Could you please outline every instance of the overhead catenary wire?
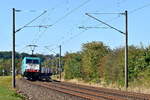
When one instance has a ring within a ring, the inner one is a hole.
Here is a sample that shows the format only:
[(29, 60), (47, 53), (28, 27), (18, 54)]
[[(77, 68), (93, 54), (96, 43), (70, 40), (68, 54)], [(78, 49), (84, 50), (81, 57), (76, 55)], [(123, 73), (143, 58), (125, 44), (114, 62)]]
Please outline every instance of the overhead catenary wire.
[[(67, 40), (71, 41), (69, 40), (72, 36), (72, 38), (78, 35), (81, 35), (82, 33), (83, 32), (79, 33), (78, 33), (74, 35), (73, 36), (73, 32), (70, 32), (74, 29), (72, 28), (78, 28), (79, 24), (78, 23), (73, 26), (75, 27), (73, 27), (67, 32), (65, 32), (70, 34), (67, 34), (67, 39), (66, 37), (65, 39), (66, 36), (64, 36), (60, 37), (57, 41), (53, 42), (56, 44), (48, 45), (46, 46), (50, 47), (54, 47), (55, 45), (58, 46), (58, 44), (61, 44), (65, 42), (63, 41), (69, 41)], [(80, 23), (84, 23), (87, 22), (88, 19), (85, 20)], [(69, 37), (69, 38), (68, 39), (68, 37)], [(58, 47), (56, 47), (56, 48), (57, 48)]]
[(110, 13), (98, 12), (93, 13), (95, 12), (91, 13), (87, 13), (90, 14), (124, 14), (122, 13)]
[[(38, 41), (38, 37), (39, 39), (42, 35), (42, 33), (43, 33), (48, 29), (45, 29), (45, 30), (41, 32), (40, 29), (42, 27), (39, 27), (39, 31), (38, 32), (35, 36), (35, 38), (30, 42), (33, 44), (34, 44)], [(60, 7), (62, 5), (59, 5), (63, 3), (62, 2), (58, 4), (51, 8), (51, 10), (47, 10), (47, 11), (51, 12), (55, 10), (57, 7), (58, 9), (58, 5)], [(45, 26), (45, 24), (42, 23), (45, 22), (43, 23), (48, 22), (49, 18), (45, 18), (44, 18), (39, 25), (39, 26), (44, 25)], [(46, 25), (46, 27), (43, 28), (48, 28), (52, 26), (53, 25)], [(52, 13), (48, 14), (50, 15)], [(45, 20), (47, 19), (47, 21)], [(30, 27), (29, 25), (28, 27)], [(31, 25), (31, 27), (32, 27), (32, 26)]]
[[(109, 22), (117, 19), (121, 17), (120, 16), (121, 15), (125, 13), (110, 13), (112, 12), (106, 13), (101, 12), (97, 12), (95, 13), (87, 13), (90, 14), (118, 14), (119, 16), (115, 17), (114, 18), (107, 21), (105, 22)], [(138, 11), (145, 8), (150, 6), (150, 2), (149, 4), (146, 4), (140, 7), (134, 9), (130, 11), (129, 10), (129, 15)]]
[(42, 10), (43, 9), (39, 10), (32, 9), (28, 10), (23, 10), (25, 9), (21, 10), (17, 9), (14, 11), (19, 12), (24, 12), (22, 13), (27, 12), (27, 13), (32, 12), (43, 12), (44, 9)]
[[(26, 27), (39, 27), (39, 29), (44, 27), (44, 28), (47, 28), (50, 27), (51, 25), (42, 25), (41, 24), (37, 26), (36, 24), (35, 26), (28, 26), (42, 16), (42, 15), (44, 15), (47, 11), (46, 10), (38, 16), (20, 28), (16, 32), (20, 31), (22, 29)], [(17, 12), (37, 12), (37, 10), (16, 10)], [(22, 49), (18, 51), (22, 51)], [(54, 8), (52, 10), (54, 10)], [(39, 10), (38, 11), (39, 11)], [(43, 11), (43, 10), (42, 10)], [(25, 46), (26, 47), (26, 46)], [(24, 49), (24, 48), (23, 48)]]
[[(36, 39), (36, 38), (32, 41), (33, 44), (37, 44), (37, 42), (39, 41), (39, 39), (43, 34), (39, 34)], [(47, 28), (45, 28), (45, 30), (42, 32), (41, 33), (45, 33), (47, 31)], [(39, 32), (40, 33), (40, 32)]]
[[(70, 11), (63, 16), (57, 20), (52, 24), (50, 25), (54, 26), (55, 25), (64, 19), (75, 11), (79, 9), (89, 2), (90, 1), (92, 0), (87, 0), (81, 4)], [(38, 36), (40, 37), (36, 39), (36, 43), (37, 43), (43, 34), (47, 31), (47, 29), (44, 29), (46, 30), (41, 33), (42, 35)]]
[[(54, 53), (54, 50), (58, 48), (59, 48), (60, 43), (62, 46), (66, 44), (66, 43), (70, 43), (68, 42), (77, 37), (79, 37), (77, 36), (84, 34), (82, 33), (86, 33), (84, 32), (88, 30), (84, 30), (72, 36), (65, 40), (60, 42), (56, 45), (55, 44), (55, 48), (53, 48), (50, 46), (44, 46), (44, 49), (46, 47), (46, 49), (48, 49)], [(49, 49), (51, 48), (52, 48), (52, 49)], [(56, 53), (56, 52), (55, 51), (55, 53)]]
[[(77, 27), (80, 29), (86, 29), (84, 30), (96, 28), (108, 29), (110, 27), (99, 26), (101, 25), (98, 26), (86, 26), (86, 28), (84, 25)], [(104, 22), (107, 22), (105, 23), (111, 22), (121, 17), (119, 14), (118, 16), (110, 19)], [(121, 13), (120, 13), (121, 15), (123, 14)], [(104, 24), (100, 24), (102, 25)], [(89, 13), (88, 12), (88, 14), (89, 14)], [(96, 17), (96, 19), (97, 19), (97, 18)]]
[(28, 27), (39, 27), (39, 33), (38, 31), (39, 35), (36, 35), (36, 38), (31, 41), (32, 43), (30, 44), (36, 44), (38, 39), (39, 38), (40, 38), (42, 34), (40, 34), (40, 28), (44, 28), (46, 29), (42, 32), (45, 32), (47, 29), (48, 28), (52, 26), (53, 25), (41, 25), (37, 26), (25, 26)]
[(122, 7), (120, 5), (125, 3), (127, 0), (117, 0), (117, 8), (118, 10)]
[[(46, 46), (51, 47), (53, 47), (51, 46), (57, 45), (61, 43), (61, 41), (64, 41), (65, 37), (65, 36), (62, 36), (54, 42), (55, 44), (49, 45)], [(72, 32), (68, 31), (70, 32), (66, 32), (69, 33), (67, 36), (68, 38), (70, 34), (71, 37), (72, 36)], [(73, 27), (69, 30), (73, 30), (74, 27)], [(56, 43), (57, 43), (58, 44), (56, 44)]]
[(140, 7), (134, 9), (130, 11), (129, 10), (129, 14), (131, 14), (138, 11), (142, 9), (150, 6), (150, 2), (149, 4), (146, 4)]
[(27, 47), (27, 45), (26, 45), (22, 47), (22, 48), (16, 51), (20, 52), (23, 52)]
[[(63, 46), (68, 43), (75, 38), (83, 34), (84, 33), (86, 33), (84, 32), (89, 30), (84, 30), (72, 36), (65, 40), (60, 42), (59, 44), (61, 44), (61, 46)], [(57, 45), (57, 47), (55, 49), (59, 47), (60, 45)], [(54, 50), (53, 48), (52, 50)]]
[[(139, 7), (130, 11), (129, 10), (129, 14), (131, 14), (138, 11), (142, 9), (150, 6), (150, 4), (146, 4), (146, 5)], [(89, 13), (92, 14), (124, 14), (122, 13)], [(118, 16), (113, 19), (109, 21), (111, 21), (115, 19), (117, 19), (121, 16)]]
[[(129, 14), (133, 13), (146, 7), (150, 6), (150, 4), (147, 4), (141, 7), (139, 7), (130, 11), (129, 10)], [(89, 13), (92, 14), (124, 14), (122, 13)], [(121, 16), (118, 16), (110, 20), (108, 20), (109, 22), (119, 18)]]
[[(146, 7), (148, 7), (148, 5), (150, 5), (150, 4), (148, 4), (147, 5), (140, 7), (137, 8), (133, 10), (129, 11), (129, 14), (133, 13)], [(116, 19), (117, 19), (117, 18), (116, 17)]]
[[(56, 44), (48, 45), (46, 46), (48, 47), (52, 47), (56, 45), (57, 47), (59, 43), (60, 45), (62, 42), (68, 40), (71, 36), (72, 38), (73, 33), (71, 32), (66, 32), (70, 34), (67, 35), (67, 37), (70, 37), (66, 39), (65, 36), (60, 37), (57, 41), (53, 42)], [(71, 30), (75, 27), (73, 27), (69, 30)]]
[[(50, 13), (62, 5), (62, 2), (59, 2), (59, 4), (57, 4), (53, 7), (51, 7), (53, 8), (46, 10), (50, 12), (49, 16), (50, 15), (53, 13)], [(42, 23), (47, 19), (46, 23), (47, 22), (48, 22), (50, 18), (47, 17), (46, 19), (45, 17), (43, 21), (40, 21), (42, 22), (38, 25), (42, 25)], [(52, 25), (51, 24), (51, 26), (52, 26)]]
[[(121, 15), (125, 14), (123, 13), (116, 13), (118, 12), (114, 13), (110, 13), (112, 12), (104, 13), (99, 12), (95, 13), (86, 13), (89, 14), (97, 14), (97, 15), (101, 14), (99, 15), (104, 14), (116, 15), (118, 15), (110, 19), (105, 21), (105, 22), (109, 23), (107, 22), (111, 22), (115, 20), (116, 20), (121, 17)], [(106, 27), (102, 27), (98, 26), (97, 28), (102, 28), (106, 29)], [(92, 27), (95, 28), (97, 27)]]
[(23, 26), (17, 30), (15, 31), (17, 32), (26, 27), (30, 24), (32, 23), (43, 15), (48, 11), (45, 11), (38, 16)]
[[(131, 14), (138, 11), (142, 9), (150, 6), (150, 3), (146, 4), (137, 8), (133, 9), (134, 10), (129, 11), (129, 14)], [(90, 14), (124, 14), (122, 13), (113, 13), (109, 12), (111, 13), (98, 12), (94, 12), (92, 13), (87, 13)]]
[(64, 41), (63, 41), (59, 44), (65, 45), (63, 44), (70, 43), (67, 41), (70, 41), (75, 38), (84, 33), (86, 33), (84, 32), (88, 30), (84, 30), (70, 37)]
[(86, 15), (96, 20), (109, 27), (125, 35), (125, 33), (121, 31), (116, 28), (111, 26), (103, 21), (102, 21), (99, 19), (90, 15), (91, 14), (86, 13)]
[(53, 52), (55, 54), (59, 54), (57, 53), (52, 49), (49, 49), (46, 45), (45, 48), (49, 51)]
[(53, 25), (38, 25), (36, 26), (24, 26), (27, 27), (36, 27), (43, 28), (41, 27), (46, 28), (47, 28)]
[(79, 9), (90, 1), (92, 0), (87, 0), (81, 4), (70, 11), (60, 18), (53, 23), (52, 25), (55, 25), (56, 24), (65, 18), (69, 15), (73, 13), (75, 11)]

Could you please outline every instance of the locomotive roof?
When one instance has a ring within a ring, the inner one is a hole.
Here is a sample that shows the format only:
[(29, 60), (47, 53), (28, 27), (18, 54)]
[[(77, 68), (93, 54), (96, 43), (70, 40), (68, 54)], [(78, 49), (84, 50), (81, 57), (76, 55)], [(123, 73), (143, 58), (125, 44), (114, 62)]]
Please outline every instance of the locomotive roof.
[(38, 57), (25, 57), (22, 59), (36, 59), (40, 60), (40, 58)]

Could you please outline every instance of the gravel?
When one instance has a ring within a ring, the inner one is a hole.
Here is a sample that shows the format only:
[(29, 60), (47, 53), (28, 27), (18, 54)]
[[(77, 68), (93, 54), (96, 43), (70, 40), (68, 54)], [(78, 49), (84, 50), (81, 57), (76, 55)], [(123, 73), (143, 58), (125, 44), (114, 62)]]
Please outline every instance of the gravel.
[(19, 93), (24, 95), (26, 99), (27, 100), (85, 100), (85, 99), (71, 95), (67, 94), (52, 90), (48, 89), (44, 87), (39, 86), (31, 84), (30, 84), (26, 82), (22, 79), (17, 79), (16, 84), (18, 92)]

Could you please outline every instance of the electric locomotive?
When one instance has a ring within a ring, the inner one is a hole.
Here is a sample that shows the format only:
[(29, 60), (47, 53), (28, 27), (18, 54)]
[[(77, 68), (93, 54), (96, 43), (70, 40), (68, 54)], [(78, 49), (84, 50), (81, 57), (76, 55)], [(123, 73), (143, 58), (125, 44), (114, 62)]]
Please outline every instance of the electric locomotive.
[(42, 80), (51, 81), (50, 75), (51, 77), (52, 73), (52, 72), (51, 68), (47, 67), (41, 67), (41, 61), (39, 57), (36, 57), (33, 56), (29, 57), (24, 57), (23, 61), (22, 59), (21, 72), (22, 76), (27, 78), (29, 80)]
[(40, 58), (36, 57), (24, 57), (24, 59), (22, 61), (21, 70), (21, 74), (28, 79), (39, 79), (41, 67), (41, 63)]

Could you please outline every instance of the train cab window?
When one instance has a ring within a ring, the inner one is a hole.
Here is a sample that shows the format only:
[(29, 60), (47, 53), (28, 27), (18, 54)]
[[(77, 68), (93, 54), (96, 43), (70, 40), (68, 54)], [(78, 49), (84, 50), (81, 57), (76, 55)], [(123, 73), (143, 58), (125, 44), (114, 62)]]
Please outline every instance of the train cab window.
[(39, 60), (26, 59), (26, 63), (29, 64), (39, 64)]
[(33, 60), (33, 64), (39, 64), (39, 60)]

